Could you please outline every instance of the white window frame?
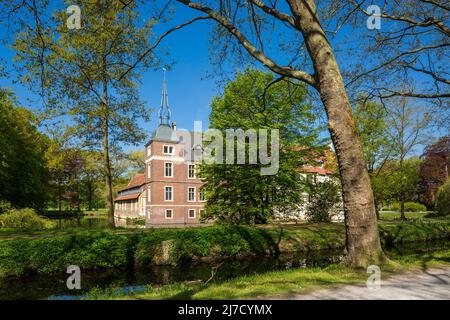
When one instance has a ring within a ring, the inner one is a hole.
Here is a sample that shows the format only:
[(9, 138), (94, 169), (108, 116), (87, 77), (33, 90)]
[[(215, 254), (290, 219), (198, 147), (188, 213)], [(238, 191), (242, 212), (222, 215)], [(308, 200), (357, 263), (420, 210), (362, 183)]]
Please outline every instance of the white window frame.
[[(187, 177), (189, 179), (195, 179), (196, 177), (196, 173), (195, 164), (188, 164)], [(194, 167), (193, 171), (193, 175), (194, 176), (190, 177), (190, 167), (192, 166)]]
[[(164, 201), (169, 202), (173, 202), (174, 200), (174, 190), (173, 186), (164, 186)], [(167, 200), (166, 197), (166, 188), (171, 188), (171, 200)]]
[(147, 157), (151, 156), (151, 147), (150, 145), (147, 149)]
[[(170, 145), (163, 145), (163, 154), (168, 155), (173, 155), (176, 153), (174, 152), (175, 150), (174, 146)], [(169, 151), (171, 147), (172, 151), (173, 152), (165, 152), (165, 149), (167, 147)]]
[(203, 200), (200, 195), (201, 195), (202, 188), (200, 186), (199, 191), (199, 195), (198, 196), (199, 202), (204, 202), (208, 201), (206, 199), (206, 195)]
[(151, 201), (151, 188), (150, 184), (147, 188), (147, 202), (150, 203)]
[[(190, 202), (196, 202), (196, 187), (192, 187), (188, 186), (187, 191), (187, 201)], [(194, 196), (193, 200), (190, 200), (189, 197), (190, 193), (189, 192), (190, 189), (194, 189), (193, 196), (194, 194)]]
[[(173, 162), (164, 162), (164, 177), (167, 178), (173, 178), (174, 176), (174, 167)], [(172, 165), (170, 167), (170, 171), (171, 175), (170, 176), (166, 175), (166, 165), (168, 164)]]
[[(173, 219), (174, 214), (173, 209), (165, 209), (165, 219)], [(171, 212), (171, 216), (169, 217), (167, 217), (167, 212), (169, 211)]]
[[(195, 219), (196, 217), (196, 209), (194, 209), (190, 208), (189, 210), (188, 208), (188, 219)], [(190, 214), (192, 210), (194, 212), (194, 216), (192, 217), (191, 218)]]

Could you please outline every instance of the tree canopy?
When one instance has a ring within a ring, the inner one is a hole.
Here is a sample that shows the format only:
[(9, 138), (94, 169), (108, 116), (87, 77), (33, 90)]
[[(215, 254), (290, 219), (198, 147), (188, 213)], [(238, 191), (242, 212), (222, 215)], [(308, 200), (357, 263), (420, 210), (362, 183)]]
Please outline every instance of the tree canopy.
[(39, 132), (34, 123), (35, 118), (31, 112), (18, 106), (12, 93), (4, 89), (0, 89), (0, 199), (9, 201), (14, 206), (19, 208), (28, 207), (39, 209), (43, 209), (45, 205), (49, 180), (49, 173), (47, 169), (44, 154), (49, 142), (47, 137)]
[[(250, 129), (280, 129), (280, 148), (279, 171), (274, 175), (261, 175), (260, 170), (262, 164), (229, 164), (205, 164), (201, 166), (201, 175), (206, 181), (205, 189), (208, 201), (206, 208), (206, 218), (213, 217), (220, 221), (235, 223), (245, 223), (264, 222), (273, 215), (274, 210), (284, 210), (299, 202), (302, 189), (302, 180), (298, 171), (301, 165), (307, 161), (306, 157), (314, 150), (319, 150), (319, 143), (317, 126), (313, 125), (316, 119), (311, 107), (306, 98), (307, 91), (303, 85), (294, 85), (287, 81), (281, 81), (267, 87), (274, 80), (273, 75), (253, 69), (247, 69), (226, 86), (222, 95), (213, 99), (211, 106), (210, 127), (225, 132), (226, 129), (240, 128), (244, 131)], [(245, 141), (247, 153), (249, 141)]]

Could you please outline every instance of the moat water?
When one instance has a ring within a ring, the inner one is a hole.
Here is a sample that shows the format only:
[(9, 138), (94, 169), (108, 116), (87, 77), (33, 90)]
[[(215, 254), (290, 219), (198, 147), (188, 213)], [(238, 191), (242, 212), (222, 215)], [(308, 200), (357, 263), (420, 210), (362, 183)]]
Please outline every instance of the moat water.
[[(0, 280), (0, 299), (80, 299), (87, 293), (96, 288), (100, 289), (117, 288), (126, 292), (143, 290), (149, 285), (159, 285), (195, 281), (205, 281), (209, 279), (213, 268), (219, 266), (211, 282), (217, 282), (244, 275), (256, 274), (271, 271), (324, 266), (338, 262), (342, 259), (342, 251), (337, 250), (333, 251), (318, 251), (292, 256), (284, 255), (274, 258), (266, 258), (260, 257), (247, 259), (229, 260), (218, 263), (188, 263), (178, 266), (157, 266), (141, 269), (109, 269), (98, 271), (86, 271), (81, 273), (81, 290), (68, 290), (66, 284), (68, 274), (39, 275)], [(393, 247), (385, 248), (387, 255), (391, 257), (444, 250), (450, 248), (450, 241), (446, 241), (415, 243), (397, 245)]]

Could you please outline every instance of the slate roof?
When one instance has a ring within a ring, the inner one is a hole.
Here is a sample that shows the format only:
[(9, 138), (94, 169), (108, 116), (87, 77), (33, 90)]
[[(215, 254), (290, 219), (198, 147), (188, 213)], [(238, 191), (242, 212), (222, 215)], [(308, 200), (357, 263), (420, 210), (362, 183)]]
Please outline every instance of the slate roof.
[(151, 139), (146, 145), (147, 146), (153, 141), (170, 142), (174, 143), (178, 143), (179, 139), (175, 131), (171, 126), (163, 124), (160, 124), (152, 134)]

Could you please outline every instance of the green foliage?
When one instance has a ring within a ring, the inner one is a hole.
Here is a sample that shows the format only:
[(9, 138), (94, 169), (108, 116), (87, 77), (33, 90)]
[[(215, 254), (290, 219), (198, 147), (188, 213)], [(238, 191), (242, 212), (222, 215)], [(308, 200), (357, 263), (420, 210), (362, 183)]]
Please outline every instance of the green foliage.
[[(426, 212), (427, 210), (425, 205), (415, 202), (405, 202), (404, 205), (405, 212)], [(400, 211), (400, 203), (396, 202), (387, 208), (388, 209), (391, 211)]]
[[(33, 13), (26, 11), (16, 17), (19, 21), (12, 47), (16, 53), (15, 60), (22, 82), (32, 90), (37, 88), (45, 101), (43, 115), (45, 120), (63, 119), (66, 123), (70, 121), (72, 134), (91, 149), (102, 150), (107, 205), (110, 225), (114, 225), (114, 210), (112, 184), (111, 153), (125, 144), (136, 145), (145, 139), (146, 133), (139, 125), (139, 120), (149, 121), (151, 112), (144, 106), (139, 94), (140, 75), (135, 68), (129, 68), (134, 61), (139, 61), (139, 70), (153, 66), (157, 66), (159, 62), (154, 56), (153, 51), (148, 52), (155, 19), (143, 19), (137, 9), (138, 4), (132, 1), (126, 6), (119, 0), (104, 1), (95, 0), (82, 3), (82, 28), (71, 30), (67, 29), (67, 13), (60, 8), (49, 15), (52, 6), (46, 1), (40, 2)], [(39, 16), (39, 32), (32, 31), (35, 27), (27, 26)], [(76, 207), (79, 200), (72, 190), (70, 200)], [(64, 1), (68, 6), (71, 1)]]
[(407, 202), (417, 200), (418, 188), (420, 179), (419, 174), (420, 160), (416, 158), (411, 158), (402, 162), (390, 161), (387, 162), (377, 176), (372, 177), (372, 182), (373, 188), (378, 195), (378, 200), (387, 202), (392, 201), (398, 202), (403, 201)]
[(367, 102), (359, 101), (355, 112), (355, 116), (358, 129), (363, 146), (363, 150), (366, 162), (367, 169), (371, 174), (375, 173), (377, 167), (381, 165), (383, 161), (387, 158), (392, 147), (387, 132), (388, 127), (386, 122), (387, 112), (383, 107), (375, 102)]
[[(119, 147), (119, 142), (135, 144), (145, 138), (145, 134), (138, 124), (138, 119), (149, 120), (149, 112), (140, 99), (138, 91), (140, 76), (134, 69), (124, 75), (132, 62), (140, 58), (140, 68), (144, 69), (158, 62), (152, 53), (142, 56), (150, 44), (154, 20), (143, 20), (133, 1), (125, 7), (120, 0), (113, 0), (106, 2), (97, 0), (83, 3), (82, 10), (82, 29), (67, 30), (65, 8), (71, 3), (66, 0), (67, 6), (59, 8), (54, 14), (48, 16), (49, 4), (44, 2), (38, 6), (42, 36), (38, 37), (34, 31), (23, 27), (18, 30), (12, 46), (16, 53), (16, 62), (22, 76), (21, 81), (32, 89), (39, 88), (39, 93), (44, 94), (50, 103), (46, 103), (45, 117), (70, 117), (74, 124), (70, 129), (91, 147), (101, 148), (104, 126), (108, 124), (109, 139)], [(30, 17), (26, 11), (23, 16), (18, 17), (25, 25)]]
[(341, 203), (341, 193), (340, 186), (335, 182), (331, 180), (320, 182), (310, 182), (308, 188), (309, 200), (306, 213), (309, 221), (314, 222), (329, 222), (332, 220), (332, 216), (336, 214), (342, 208), (338, 208), (338, 204)]
[(387, 244), (414, 242), (418, 242), (431, 240), (448, 239), (450, 235), (450, 222), (429, 222), (421, 220), (416, 220), (418, 221), (407, 223), (383, 224), (379, 224), (380, 236), (382, 243)]
[(43, 156), (48, 140), (45, 136), (39, 133), (34, 123), (35, 117), (27, 110), (16, 106), (14, 96), (6, 90), (0, 89), (0, 199), (9, 201), (13, 206), (18, 208), (29, 207), (37, 209), (43, 209), (45, 203), (49, 177), (48, 172), (45, 166), (45, 160)]
[[(274, 175), (261, 175), (262, 164), (249, 164), (247, 160), (245, 164), (203, 164), (200, 168), (201, 175), (207, 182), (204, 187), (207, 200), (205, 219), (212, 218), (219, 222), (232, 223), (264, 223), (273, 214), (274, 208), (281, 209), (299, 202), (302, 188), (300, 176), (297, 169), (304, 163), (305, 155), (317, 148), (318, 129), (313, 126), (316, 119), (311, 106), (305, 99), (307, 92), (305, 85), (294, 85), (287, 81), (280, 81), (270, 84), (275, 79), (272, 74), (249, 68), (245, 72), (237, 74), (236, 78), (227, 84), (221, 97), (215, 97), (211, 104), (210, 127), (221, 131), (225, 135), (226, 129), (235, 129), (239, 128), (245, 131), (251, 129), (279, 129), (280, 137), (280, 148), (279, 171)], [(248, 156), (248, 141), (245, 141), (246, 157)]]
[(4, 213), (8, 211), (12, 208), (11, 203), (5, 200), (0, 200), (0, 214)]
[(0, 227), (11, 228), (34, 229), (44, 229), (53, 227), (53, 223), (48, 219), (42, 217), (37, 214), (34, 210), (29, 208), (19, 209), (11, 208), (4, 213), (0, 215)]
[(450, 178), (445, 184), (440, 187), (436, 195), (435, 202), (435, 209), (438, 215), (442, 216), (450, 214)]
[[(280, 253), (293, 253), (322, 249), (343, 248), (345, 241), (345, 230), (342, 224), (321, 224), (314, 226), (285, 226), (281, 228), (270, 227), (260, 228), (241, 226), (222, 226), (186, 229), (161, 229), (149, 231), (139, 231), (117, 234), (110, 231), (85, 231), (67, 235), (48, 235), (44, 237), (35, 236), (22, 238), (0, 239), (0, 276), (18, 276), (34, 273), (46, 274), (55, 272), (64, 273), (68, 265), (76, 264), (83, 269), (112, 268), (161, 264), (177, 264), (185, 260), (204, 258), (217, 259), (226, 257), (252, 255), (276, 255)], [(417, 221), (412, 222), (379, 224), (383, 243), (419, 241), (448, 238), (450, 231), (450, 221)], [(168, 243), (168, 257), (164, 257), (162, 250), (162, 242)]]
[(0, 276), (4, 276), (13, 275), (17, 276), (33, 272), (41, 273), (64, 272), (68, 266), (73, 264), (79, 266), (83, 269), (90, 269), (112, 267), (123, 267), (128, 265), (129, 257), (129, 249), (132, 244), (129, 237), (122, 235), (113, 234), (104, 232), (105, 233), (85, 233), (81, 235), (32, 239), (21, 239), (9, 240), (0, 242)]

